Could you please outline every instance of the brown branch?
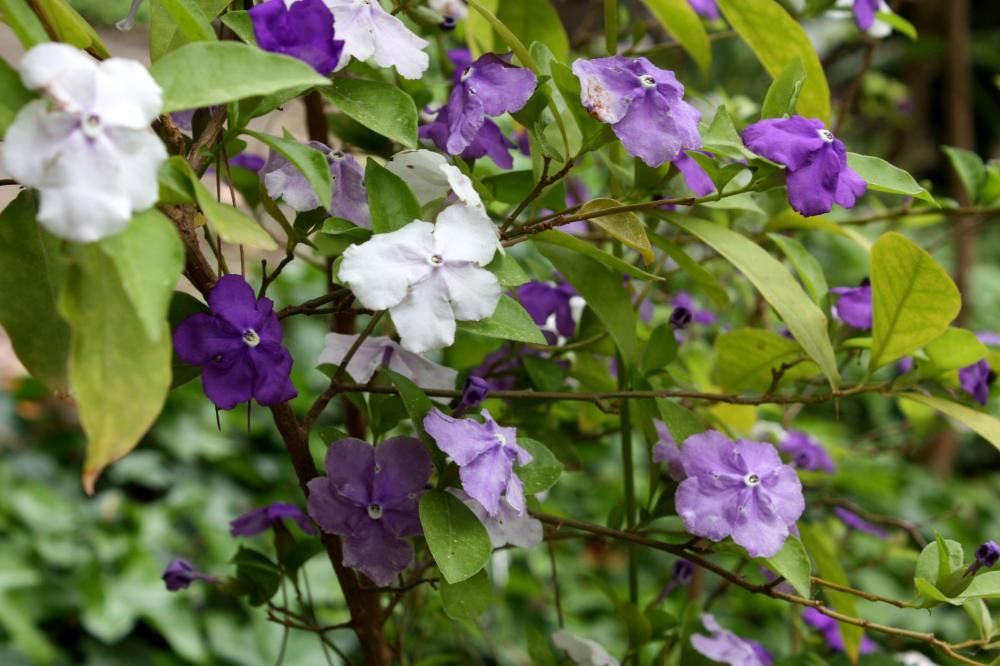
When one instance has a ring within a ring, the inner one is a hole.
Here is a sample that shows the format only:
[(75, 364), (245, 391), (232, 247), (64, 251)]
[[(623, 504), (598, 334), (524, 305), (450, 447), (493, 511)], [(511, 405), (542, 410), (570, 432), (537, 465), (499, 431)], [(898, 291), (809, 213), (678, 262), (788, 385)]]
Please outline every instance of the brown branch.
[(546, 188), (561, 180), (567, 176), (575, 164), (575, 159), (570, 157), (560, 171), (550, 176), (547, 174), (551, 163), (551, 158), (544, 156), (541, 178), (530, 193), (518, 205), (508, 217), (501, 230), (501, 235), (506, 234), (508, 230), (514, 223), (519, 215), (534, 201), (539, 197)]

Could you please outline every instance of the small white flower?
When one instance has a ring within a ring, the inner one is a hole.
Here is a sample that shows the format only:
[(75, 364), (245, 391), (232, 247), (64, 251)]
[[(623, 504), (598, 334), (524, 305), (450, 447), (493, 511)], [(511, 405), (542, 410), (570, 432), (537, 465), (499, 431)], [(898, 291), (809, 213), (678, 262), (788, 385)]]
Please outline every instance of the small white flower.
[(411, 32), (399, 19), (385, 11), (377, 0), (323, 0), (334, 16), (336, 29), (336, 38), (345, 42), (338, 69), (345, 67), (352, 56), (360, 61), (373, 60), (380, 67), (395, 67), (401, 76), (408, 79), (419, 79), (429, 66), (429, 57), (423, 50), (428, 46), (428, 42)]
[[(380, 367), (386, 367), (410, 379), (420, 387), (447, 390), (454, 389), (458, 374), (456, 370), (442, 366), (404, 349), (398, 344), (388, 337), (370, 337), (365, 339), (348, 364), (345, 371), (358, 383), (368, 383)], [(325, 346), (317, 361), (319, 365), (327, 364), (337, 366), (342, 362), (358, 336), (331, 333), (326, 336)]]
[(363, 244), (349, 247), (344, 253), (339, 276), (366, 309), (388, 310), (399, 333), (403, 347), (417, 353), (450, 346), (454, 341), (457, 320), (478, 321), (493, 315), (501, 295), (501, 287), (495, 276), (484, 268), (495, 256), (497, 245), (496, 228), (481, 210), (458, 204), (447, 207), (438, 217), (435, 225), (417, 220), (394, 232), (376, 235)]
[(385, 165), (386, 169), (398, 176), (405, 182), (421, 206), (425, 205), (430, 202), (445, 197), (449, 193), (451, 186), (442, 168), (448, 166), (448, 160), (441, 154), (425, 149), (401, 151), (393, 156)]
[(936, 662), (933, 661), (921, 653), (914, 651), (907, 651), (909, 652), (896, 653), (894, 656), (896, 661), (900, 662), (905, 666), (938, 666)]
[(3, 163), (7, 171), (21, 184), (41, 190), (39, 222), (55, 235), (72, 241), (91, 242), (114, 234), (126, 227), (134, 211), (146, 210), (158, 200), (157, 171), (168, 155), (164, 146), (149, 126), (162, 107), (161, 90), (143, 66), (132, 60), (114, 58), (98, 63), (80, 50), (65, 44), (47, 43), (32, 48), (20, 62), (20, 75), (26, 87), (41, 92), (46, 99), (33, 101), (21, 109), (5, 137)]
[(619, 661), (613, 657), (599, 644), (592, 640), (583, 638), (561, 629), (552, 634), (553, 643), (559, 648), (566, 652), (571, 661), (579, 666), (619, 666)]
[(466, 3), (462, 0), (429, 0), (428, 4), (431, 9), (445, 17), (450, 17), (456, 20), (462, 20), (468, 17), (468, 9)]
[(503, 498), (499, 505), (499, 510), (496, 516), (491, 517), (483, 506), (464, 491), (457, 488), (448, 488), (449, 492), (459, 499), (472, 511), (487, 530), (493, 548), (499, 548), (508, 544), (523, 548), (530, 548), (542, 542), (543, 536), (543, 527), (540, 521), (534, 518), (527, 512), (519, 513)]

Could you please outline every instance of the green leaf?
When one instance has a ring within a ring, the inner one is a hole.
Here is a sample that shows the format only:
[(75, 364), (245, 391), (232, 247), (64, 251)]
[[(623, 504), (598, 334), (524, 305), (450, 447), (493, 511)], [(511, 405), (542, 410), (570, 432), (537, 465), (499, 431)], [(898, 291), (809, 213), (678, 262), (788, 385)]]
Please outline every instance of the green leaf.
[(279, 567), (272, 560), (262, 553), (241, 545), (231, 561), (236, 567), (236, 577), (248, 595), (250, 605), (259, 606), (269, 601), (276, 593), (280, 587), (282, 575)]
[(704, 74), (708, 74), (712, 59), (711, 44), (703, 23), (701, 19), (691, 6), (688, 0), (641, 0), (667, 32), (672, 35), (684, 50), (688, 52)]
[(631, 304), (629, 293), (625, 288), (621, 277), (591, 258), (554, 245), (540, 243), (537, 248), (578, 291), (606, 328), (626, 361), (632, 361), (635, 357), (637, 345), (636, 334), (636, 316)]
[(811, 598), (811, 562), (804, 546), (797, 536), (792, 535), (787, 538), (783, 547), (776, 555), (762, 561), (775, 573), (785, 578), (800, 595), (806, 598)]
[[(771, 386), (773, 379), (773, 372), (777, 372), (784, 364), (791, 364), (804, 359), (804, 352), (798, 343), (771, 331), (751, 328), (742, 328), (719, 335), (716, 339), (715, 346), (717, 356), (717, 379), (721, 387), (728, 391), (752, 390), (763, 392)], [(783, 378), (798, 379), (812, 376), (818, 369), (811, 363), (798, 363), (784, 373)]]
[(299, 86), (316, 86), (328, 84), (328, 80), (318, 74), (308, 64), (288, 56), (270, 53), (248, 45), (233, 41), (219, 42), (197, 42), (186, 45), (164, 56), (153, 64), (150, 71), (163, 90), (163, 113), (223, 104), (254, 96), (263, 96)]
[(980, 637), (985, 641), (989, 641), (993, 637), (996, 626), (988, 606), (980, 599), (975, 599), (964, 602), (963, 606), (967, 613), (973, 621), (980, 633)]
[(834, 389), (839, 388), (840, 378), (831, 342), (827, 330), (827, 317), (809, 298), (785, 266), (757, 245), (739, 233), (700, 219), (682, 219), (674, 217), (671, 222), (695, 235), (722, 255), (749, 279), (779, 315), (804, 350), (818, 365)]
[(708, 151), (735, 159), (752, 159), (757, 157), (745, 147), (739, 134), (725, 105), (720, 105), (707, 129), (703, 133), (703, 148)]
[(871, 255), (871, 278), (873, 298), (873, 322), (872, 345), (869, 368), (873, 371), (918, 349), (944, 333), (961, 310), (961, 295), (948, 273), (925, 251), (904, 236), (896, 232), (889, 232), (880, 237), (873, 247)]
[(558, 14), (552, 6), (549, 0), (502, 0), (498, 5), (497, 18), (524, 44), (528, 45), (536, 41), (546, 45), (560, 62), (566, 62), (569, 54), (569, 40)]
[(613, 270), (638, 279), (659, 281), (663, 278), (647, 272), (600, 249), (567, 233), (556, 230), (549, 230), (532, 236), (532, 240), (537, 244), (547, 244), (557, 246), (588, 257)]
[(136, 214), (125, 230), (99, 242), (99, 246), (115, 266), (125, 292), (145, 330), (146, 337), (155, 342), (160, 341), (174, 289), (183, 269), (185, 257), (183, 245), (173, 224), (161, 213), (154, 208), (144, 212)]
[(761, 111), (761, 118), (782, 118), (794, 115), (797, 102), (800, 96), (806, 80), (806, 72), (801, 59), (796, 58), (788, 63), (780, 75), (772, 83), (767, 92)]
[(799, 114), (828, 122), (830, 115), (830, 93), (823, 66), (807, 34), (800, 24), (775, 0), (718, 0), (718, 4), (728, 22), (753, 51), (769, 74), (774, 78), (780, 77), (791, 63), (799, 59), (802, 63), (806, 76), (796, 107)]
[(909, 173), (877, 157), (856, 154), (847, 152), (848, 165), (867, 183), (870, 190), (903, 195), (913, 197), (927, 202), (938, 207), (938, 202), (934, 198), (926, 189), (919, 185)]
[(433, 409), (433, 404), (424, 391), (408, 378), (391, 370), (387, 369), (385, 371), (398, 391), (404, 407), (414, 426), (417, 430), (423, 433), (423, 422), (428, 413)]
[(912, 40), (918, 39), (918, 33), (914, 25), (900, 15), (894, 12), (878, 11), (876, 14), (876, 20), (888, 24), (896, 31), (906, 36)]
[(987, 171), (982, 159), (974, 153), (965, 149), (947, 146), (942, 147), (948, 157), (953, 168), (960, 179), (970, 202), (974, 204), (979, 202), (982, 191), (987, 179)]
[(553, 359), (526, 355), (521, 360), (532, 384), (538, 391), (561, 391), (569, 371)]
[(936, 397), (917, 393), (903, 393), (900, 397), (920, 403), (958, 421), (969, 428), (1000, 449), (1000, 420), (990, 415), (951, 401)]
[(822, 267), (817, 259), (797, 240), (791, 237), (778, 234), (768, 234), (768, 236), (782, 251), (792, 264), (813, 301), (819, 306), (829, 291), (828, 285)]
[(93, 493), (95, 481), (105, 467), (128, 454), (152, 425), (162, 408), (171, 383), (171, 341), (166, 320), (162, 322), (163, 333), (154, 341), (147, 336), (145, 327), (122, 284), (114, 263), (96, 243), (77, 247), (76, 260), (69, 270), (58, 307), (72, 330), (69, 363), (70, 386), (76, 401), (82, 426), (87, 438), (87, 450), (83, 473), (83, 484), (88, 493)]
[(1000, 598), (1000, 571), (993, 571), (991, 572), (981, 573), (975, 577), (965, 590), (956, 597), (960, 602), (965, 600), (974, 599), (985, 599)]
[(441, 599), (444, 612), (450, 618), (457, 621), (472, 621), (479, 617), (490, 605), (492, 594), (491, 582), (485, 570), (481, 570), (471, 577), (460, 582), (450, 583), (446, 580), (441, 582), (440, 589)]
[(490, 557), (492, 547), (487, 531), (473, 513), (454, 495), (438, 490), (431, 490), (420, 499), (419, 514), (428, 547), (444, 579), (453, 584), (469, 579), (482, 569)]
[(50, 37), (41, 22), (34, 13), (26, 0), (0, 0), (0, 16), (3, 22), (10, 27), (25, 50), (30, 50), (33, 46), (50, 41)]
[[(718, 307), (725, 308), (730, 305), (730, 300), (727, 292), (715, 276), (710, 273), (699, 263), (687, 255), (683, 250), (661, 234), (653, 234), (652, 239), (653, 243), (677, 263), (681, 270), (687, 273), (707, 294)], [(665, 213), (662, 219), (668, 219), (675, 213)]]
[[(150, 57), (154, 63), (167, 54), (183, 46), (191, 41), (185, 37), (178, 28), (177, 23), (166, 6), (165, 0), (150, 0), (149, 7)], [(230, 4), (230, 0), (193, 0), (207, 19), (211, 20), (216, 17)]]
[(252, 21), (249, 12), (244, 10), (231, 10), (222, 15), (220, 19), (223, 24), (231, 30), (244, 42), (250, 45), (257, 45), (257, 42)]
[[(477, 11), (471, 11), (468, 16), (466, 22), (466, 40), (473, 57), (477, 59), (485, 53), (494, 52), (494, 34), (493, 27), (484, 15)], [(480, 4), (489, 12), (495, 14), (500, 0), (479, 0)]]
[(661, 418), (667, 426), (671, 434), (677, 443), (683, 443), (689, 436), (706, 431), (706, 426), (693, 412), (674, 401), (664, 398), (657, 398), (655, 401)]
[[(828, 581), (844, 586), (850, 586), (849, 579), (836, 555), (837, 549), (830, 534), (818, 524), (800, 524), (799, 525), (801, 539), (807, 551), (813, 558), (818, 574)], [(853, 663), (857, 662), (863, 630), (856, 626), (840, 623), (839, 629), (844, 642), (844, 651)], [(823, 590), (834, 610), (854, 617), (858, 615), (855, 599), (852, 595), (828, 589)]]
[(28, 103), (37, 97), (23, 86), (18, 72), (7, 64), (4, 60), (0, 58), (0, 90), (4, 91), (0, 99), (0, 141), (19, 111)]
[(485, 268), (494, 274), (502, 286), (509, 288), (520, 286), (532, 280), (509, 251), (502, 254), (498, 253), (490, 263)]
[(988, 350), (975, 334), (968, 330), (957, 328), (950, 328), (926, 345), (925, 351), (935, 371), (953, 370), (967, 367), (986, 357)]
[(170, 16), (180, 33), (188, 42), (205, 41), (217, 41), (217, 37), (208, 18), (202, 8), (192, 0), (159, 0)]
[(562, 464), (545, 445), (533, 439), (519, 436), (518, 443), (533, 456), (532, 462), (525, 466), (517, 468), (515, 472), (522, 482), (525, 495), (529, 496), (549, 489), (557, 482), (564, 468)]
[(379, 164), (374, 159), (369, 159), (366, 164), (365, 185), (368, 195), (373, 231), (377, 233), (387, 233), (400, 229), (421, 217), (421, 208), (415, 197), (404, 181), (398, 176)]
[(34, 6), (43, 19), (53, 30), (58, 41), (67, 43), (84, 50), (88, 50), (102, 58), (110, 57), (110, 53), (98, 34), (88, 22), (65, 0), (34, 0)]
[(397, 87), (383, 82), (358, 79), (337, 79), (332, 86), (321, 91), (324, 96), (337, 106), (340, 111), (373, 131), (397, 142), (409, 148), (417, 148), (417, 108), (412, 98)]
[[(588, 221), (601, 228), (612, 237), (620, 241), (625, 245), (638, 251), (648, 266), (656, 257), (646, 233), (645, 227), (637, 215), (632, 211), (622, 213), (611, 213), (607, 215), (592, 218)], [(581, 207), (578, 214), (583, 215), (622, 206), (621, 202), (608, 198), (598, 198), (588, 202)]]
[(45, 231), (36, 221), (37, 193), (25, 189), (0, 215), (0, 296), (0, 323), (9, 335), (16, 355), (32, 376), (55, 392), (65, 392), (68, 386), (67, 367), (71, 332), (58, 312), (58, 294), (67, 267), (60, 253), (60, 240)]
[(249, 130), (243, 132), (255, 138), (284, 156), (304, 177), (318, 197), (322, 208), (329, 209), (331, 205), (333, 185), (328, 161), (323, 153), (310, 146), (288, 138), (281, 138)]
[(669, 323), (658, 326), (651, 333), (643, 354), (642, 367), (645, 372), (661, 371), (674, 361), (677, 355), (678, 346), (673, 327)]
[(458, 323), (459, 328), (465, 331), (488, 337), (497, 338), (505, 340), (525, 342), (542, 345), (547, 344), (545, 338), (525, 309), (516, 301), (504, 294), (500, 300), (496, 309), (491, 317), (478, 321), (462, 321)]

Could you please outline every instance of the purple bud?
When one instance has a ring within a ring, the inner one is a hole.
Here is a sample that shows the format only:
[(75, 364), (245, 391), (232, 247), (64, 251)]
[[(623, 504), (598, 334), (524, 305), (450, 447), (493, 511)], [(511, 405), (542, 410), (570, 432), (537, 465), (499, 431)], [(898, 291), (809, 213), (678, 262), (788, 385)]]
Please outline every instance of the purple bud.
[(975, 552), (976, 562), (980, 567), (991, 568), (1000, 560), (1000, 546), (994, 541), (990, 540), (980, 545)]
[(458, 417), (462, 415), (485, 400), (489, 392), (489, 384), (484, 378), (477, 376), (471, 376), (466, 379), (461, 396), (454, 410), (454, 416)]
[(687, 585), (693, 578), (696, 569), (695, 565), (686, 559), (677, 559), (673, 566), (673, 580), (678, 585)]
[(219, 580), (213, 576), (196, 571), (191, 563), (183, 559), (174, 559), (169, 563), (162, 576), (168, 590), (175, 591), (188, 588), (194, 580), (200, 580), (211, 583), (215, 583)]
[(691, 310), (685, 307), (675, 307), (670, 316), (669, 321), (669, 325), (676, 330), (683, 330), (691, 323), (693, 316)]
[(439, 26), (441, 30), (446, 31), (451, 31), (455, 29), (457, 25), (457, 20), (452, 16), (446, 16), (440, 24)]

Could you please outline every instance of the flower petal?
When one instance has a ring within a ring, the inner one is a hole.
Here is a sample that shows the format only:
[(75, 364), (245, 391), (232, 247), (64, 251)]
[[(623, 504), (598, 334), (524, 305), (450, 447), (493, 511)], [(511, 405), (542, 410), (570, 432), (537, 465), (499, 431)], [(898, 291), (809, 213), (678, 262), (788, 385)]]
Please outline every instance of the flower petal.
[(438, 274), (431, 277), (412, 287), (402, 301), (389, 308), (390, 315), (400, 335), (402, 346), (412, 352), (421, 353), (450, 346), (454, 341), (456, 326), (455, 317), (448, 299), (447, 286)]
[(678, 485), (675, 497), (675, 504), (678, 515), (681, 517), (688, 532), (715, 541), (719, 541), (730, 535), (733, 529), (729, 509), (737, 500), (744, 487), (741, 483), (728, 488), (718, 488), (705, 483), (702, 477), (690, 476)]
[(329, 447), (325, 460), (325, 467), (327, 478), (333, 489), (345, 499), (365, 508), (372, 502), (372, 484), (374, 476), (375, 457), (374, 448), (368, 443), (356, 438), (347, 438), (333, 442)]
[(416, 510), (417, 494), (423, 490), (433, 470), (433, 465), (426, 446), (418, 439), (411, 437), (393, 437), (381, 443), (375, 449), (375, 456), (373, 500), (383, 506), (401, 510)]
[(258, 303), (256, 295), (246, 280), (239, 275), (231, 274), (220, 277), (209, 294), (207, 299), (212, 312), (230, 323), (242, 333), (249, 329), (256, 329), (261, 328), (262, 319), (261, 314), (258, 310)]
[(765, 119), (751, 125), (743, 130), (742, 137), (744, 144), (753, 152), (792, 170), (800, 169), (811, 161), (815, 153), (828, 144), (818, 133), (825, 128), (822, 122), (796, 115), (786, 119)]
[(412, 545), (407, 541), (399, 538), (378, 521), (368, 520), (359, 523), (358, 528), (354, 533), (345, 537), (343, 541), (343, 565), (358, 569), (372, 580), (376, 585), (383, 586), (391, 585), (397, 576), (412, 564), (414, 554)]
[(293, 360), (288, 350), (278, 344), (267, 342), (263, 342), (255, 348), (250, 349), (248, 356), (254, 367), (255, 378), (254, 383), (254, 397), (260, 405), (267, 406), (280, 404), (295, 398), (298, 394), (290, 379)]
[(179, 359), (190, 365), (201, 366), (209, 364), (215, 357), (238, 351), (245, 346), (240, 332), (227, 322), (211, 314), (202, 312), (192, 315), (179, 324), (173, 333), (173, 347)]
[(485, 269), (466, 264), (455, 266), (444, 266), (441, 272), (448, 291), (448, 295), (455, 318), (462, 321), (478, 321), (493, 315), (502, 294), (502, 289), (495, 275)]
[(230, 410), (240, 403), (249, 401), (253, 397), (254, 379), (254, 369), (247, 353), (248, 348), (244, 345), (242, 349), (225, 354), (220, 359), (215, 359), (203, 366), (202, 379), (204, 392), (217, 407), (224, 410)]
[(340, 496), (326, 478), (313, 478), (308, 484), (309, 495), (307, 502), (308, 513), (324, 532), (332, 534), (347, 535), (354, 532), (358, 523), (363, 520), (368, 520), (367, 509), (348, 502)]
[(407, 79), (420, 79), (429, 66), (429, 57), (425, 50), (429, 43), (409, 30), (399, 19), (385, 11), (375, 1), (370, 6), (370, 19), (374, 36), (374, 61), (381, 67), (395, 67), (399, 75)]
[(447, 415), (435, 408), (424, 418), (423, 427), (434, 439), (440, 449), (449, 456), (460, 466), (467, 465), (491, 448), (499, 447), (499, 442), (484, 425), (471, 419), (457, 419)]
[(345, 250), (339, 273), (340, 280), (346, 283), (364, 307), (374, 310), (384, 310), (397, 305), (407, 297), (409, 287), (427, 276), (432, 269), (428, 259), (434, 252), (434, 225), (418, 220), (390, 233), (374, 235), (370, 240), (360, 245), (352, 245)]
[(497, 249), (498, 240), (497, 229), (482, 210), (456, 203), (444, 209), (437, 218), (434, 229), (434, 253), (440, 255), (447, 262), (469, 262), (484, 267), (492, 261)]

